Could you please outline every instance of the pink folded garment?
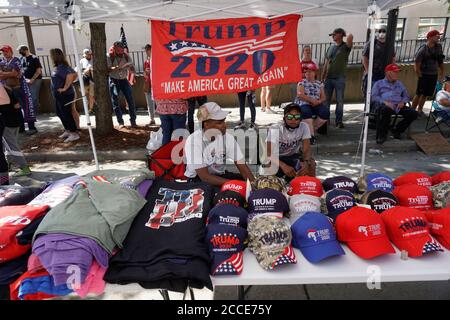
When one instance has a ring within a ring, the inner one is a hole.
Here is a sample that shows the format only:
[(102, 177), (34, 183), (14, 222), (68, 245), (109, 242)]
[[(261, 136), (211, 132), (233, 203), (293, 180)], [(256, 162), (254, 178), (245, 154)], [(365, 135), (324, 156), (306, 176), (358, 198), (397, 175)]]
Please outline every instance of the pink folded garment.
[(45, 269), (40, 260), (38, 256), (34, 254), (31, 254), (28, 260), (28, 266), (27, 266), (29, 274), (34, 274), (43, 270), (45, 270)]
[(103, 281), (103, 277), (107, 269), (101, 266), (94, 260), (89, 271), (85, 281), (80, 288), (73, 288), (78, 295), (83, 298), (85, 297), (90, 293), (98, 294), (99, 295), (103, 293), (105, 288), (105, 281)]

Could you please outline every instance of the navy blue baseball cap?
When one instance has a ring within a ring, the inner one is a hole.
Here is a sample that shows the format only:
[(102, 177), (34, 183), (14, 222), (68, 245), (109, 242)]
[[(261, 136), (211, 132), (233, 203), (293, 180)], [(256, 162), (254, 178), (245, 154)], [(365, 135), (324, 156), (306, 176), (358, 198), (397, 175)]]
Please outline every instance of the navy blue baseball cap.
[(244, 209), (231, 204), (222, 204), (224, 205), (219, 205), (210, 210), (208, 217), (208, 225), (213, 224), (224, 224), (228, 225), (239, 226), (243, 228), (247, 228), (247, 224), (248, 212)]
[(276, 190), (268, 188), (253, 191), (248, 199), (249, 211), (252, 214), (281, 213), (289, 212), (289, 205), (287, 199), (284, 194)]
[(325, 201), (327, 209), (328, 214), (329, 218), (330, 216), (335, 222), (338, 215), (350, 209), (356, 205), (356, 201), (354, 195), (350, 192), (346, 190), (338, 189), (334, 189), (329, 191), (325, 195)]
[(217, 193), (213, 200), (213, 205), (215, 206), (225, 204), (231, 204), (235, 206), (244, 207), (245, 207), (246, 203), (245, 199), (240, 193), (230, 190), (225, 190), (227, 191), (222, 191)]
[(211, 224), (207, 226), (207, 237), (206, 237), (212, 261), (210, 275), (227, 275), (240, 274), (243, 269), (243, 253), (247, 236), (247, 230), (237, 226), (232, 226), (224, 224)]
[(394, 188), (394, 184), (392, 179), (386, 175), (379, 173), (372, 173), (367, 175), (367, 191), (380, 190), (388, 192), (392, 192)]
[(398, 201), (396, 197), (391, 193), (381, 190), (375, 190), (373, 191), (369, 191), (364, 194), (361, 199), (361, 203), (365, 204), (370, 205), (371, 209), (378, 213), (382, 213), (384, 211), (394, 207), (398, 205)]
[(333, 256), (345, 255), (345, 253), (338, 241), (335, 230), (329, 218), (322, 213), (314, 212), (307, 212), (296, 221), (291, 227), (293, 239), (292, 242), (293, 246), (299, 249), (307, 260), (313, 263), (316, 263)]
[(343, 176), (335, 176), (337, 177), (328, 178), (324, 180), (322, 184), (325, 191), (326, 192), (335, 189), (339, 189), (346, 190), (354, 194), (358, 193), (358, 190), (357, 183), (353, 180), (347, 177)]

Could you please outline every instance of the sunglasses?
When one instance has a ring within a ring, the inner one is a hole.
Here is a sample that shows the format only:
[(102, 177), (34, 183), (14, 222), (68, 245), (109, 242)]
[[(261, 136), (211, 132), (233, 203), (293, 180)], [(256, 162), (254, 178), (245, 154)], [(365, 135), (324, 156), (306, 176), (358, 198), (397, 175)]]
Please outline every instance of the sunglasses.
[(296, 115), (289, 114), (284, 117), (288, 120), (301, 120), (301, 115), (298, 114)]
[(378, 33), (386, 33), (386, 30), (378, 30)]

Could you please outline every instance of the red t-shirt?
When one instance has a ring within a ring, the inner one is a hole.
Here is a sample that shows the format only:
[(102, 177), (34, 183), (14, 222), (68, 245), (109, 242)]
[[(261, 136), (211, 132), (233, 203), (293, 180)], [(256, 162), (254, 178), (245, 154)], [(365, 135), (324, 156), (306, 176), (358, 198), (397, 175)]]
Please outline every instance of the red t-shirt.
[(150, 89), (151, 85), (151, 60), (147, 59), (144, 62), (144, 76), (146, 80), (146, 83)]

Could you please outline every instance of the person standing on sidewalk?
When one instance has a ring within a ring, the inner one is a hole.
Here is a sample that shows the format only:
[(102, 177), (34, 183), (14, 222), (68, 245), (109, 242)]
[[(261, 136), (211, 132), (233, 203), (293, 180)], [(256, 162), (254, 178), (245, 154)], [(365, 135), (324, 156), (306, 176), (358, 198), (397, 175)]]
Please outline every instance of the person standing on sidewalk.
[(131, 58), (124, 50), (124, 44), (120, 41), (116, 41), (113, 45), (113, 49), (112, 54), (109, 53), (107, 57), (107, 61), (109, 72), (109, 85), (113, 108), (119, 124), (119, 128), (124, 128), (124, 122), (121, 109), (119, 105), (119, 95), (120, 91), (123, 93), (128, 104), (128, 111), (129, 109), (131, 127), (137, 128), (136, 119), (136, 109), (134, 99), (132, 95), (132, 87), (128, 80), (128, 70), (135, 74), (135, 68)]
[[(28, 85), (29, 85), (33, 102), (34, 112), (37, 113), (38, 108), (40, 104), (39, 101), (39, 95), (42, 82), (42, 66), (38, 58), (30, 53), (28, 47), (24, 45), (20, 45), (17, 49), (19, 53), (22, 57), (20, 58), (23, 70), (23, 74)], [(36, 134), (38, 132), (35, 126), (35, 121), (28, 121), (28, 129), (27, 134), (30, 135)], [(20, 114), (21, 126), (21, 131), (25, 130), (23, 122), (23, 116), (24, 115)]]
[(29, 86), (23, 74), (23, 68), (20, 59), (14, 56), (12, 47), (8, 45), (3, 45), (0, 49), (4, 56), (4, 58), (0, 60), (0, 81), (7, 87), (11, 88), (22, 109), (24, 122), (31, 122), (33, 126), (36, 119), (36, 115), (34, 110), (32, 94)]
[(183, 99), (162, 99), (160, 100), (155, 100), (156, 104), (156, 112), (160, 115), (161, 125), (163, 136), (162, 145), (169, 143), (172, 139), (172, 134), (175, 130), (180, 129), (186, 129), (186, 114), (188, 110), (188, 104), (187, 100)]
[(52, 94), (55, 99), (56, 109), (56, 113), (64, 126), (65, 132), (58, 137), (64, 140), (64, 142), (71, 142), (80, 139), (80, 137), (77, 132), (77, 126), (72, 113), (72, 106), (75, 96), (75, 91), (72, 83), (77, 79), (77, 73), (70, 67), (62, 50), (58, 48), (50, 49), (50, 54), (54, 67), (51, 77), (51, 88)]
[(438, 30), (433, 30), (427, 33), (427, 42), (421, 46), (419, 48), (415, 56), (415, 63), (414, 67), (418, 78), (416, 93), (412, 103), (412, 108), (418, 111), (419, 117), (424, 117), (423, 107), (427, 98), (433, 96), (438, 78), (438, 70), (442, 79), (444, 76), (444, 57), (442, 46), (439, 42), (440, 34)]
[(80, 61), (81, 70), (85, 87), (85, 93), (88, 99), (88, 107), (89, 113), (93, 113), (94, 109), (95, 97), (94, 93), (93, 70), (93, 58), (92, 51), (88, 48), (83, 49), (83, 57)]
[(197, 96), (195, 97), (188, 98), (188, 104), (189, 108), (188, 113), (188, 129), (190, 133), (194, 133), (194, 116), (195, 110), (198, 103), (198, 108), (207, 102), (207, 96)]
[(9, 163), (15, 163), (19, 168), (19, 170), (13, 176), (27, 176), (31, 174), (30, 168), (20, 148), (18, 141), (19, 130), (22, 118), (21, 116), (20, 106), (17, 99), (14, 97), (13, 93), (9, 88), (5, 88), (7, 94), (10, 102), (0, 106), (0, 112), (4, 122), (3, 141), (3, 150)]
[(260, 98), (261, 102), (261, 111), (271, 113), (271, 109), (272, 95), (273, 90), (275, 86), (271, 85), (272, 86), (265, 86), (261, 88)]
[(244, 129), (246, 128), (245, 123), (245, 100), (247, 99), (251, 114), (251, 120), (250, 129), (256, 130), (256, 123), (255, 125), (256, 117), (256, 106), (255, 108), (256, 100), (255, 91), (253, 90), (247, 90), (249, 91), (238, 92), (238, 96), (240, 112), (240, 121), (237, 126), (236, 125), (234, 129)]
[(144, 63), (144, 81), (145, 79), (144, 88), (144, 92), (146, 100), (148, 112), (150, 117), (150, 121), (149, 126), (155, 125), (155, 105), (152, 97), (151, 84), (151, 46), (150, 44), (146, 44), (145, 49), (147, 57), (147, 58)]
[[(11, 100), (2, 82), (0, 82), (0, 138), (2, 138), (4, 129), (5, 128), (3, 118), (1, 111), (3, 108), (11, 105)], [(9, 183), (9, 179), (8, 166), (4, 153), (3, 148), (0, 148), (0, 185), (8, 185)]]
[[(353, 35), (351, 34), (346, 35), (345, 29), (337, 28), (330, 35), (335, 43), (327, 50), (325, 63), (323, 68), (322, 81), (325, 85), (325, 92), (327, 99), (327, 106), (330, 110), (331, 101), (333, 96), (333, 92), (336, 91), (336, 100), (337, 100), (335, 113), (336, 117), (335, 123), (337, 128), (344, 128), (343, 120), (344, 106), (344, 96), (346, 76), (346, 71), (348, 62), (348, 58), (353, 45)], [(342, 40), (347, 36), (346, 43)]]

